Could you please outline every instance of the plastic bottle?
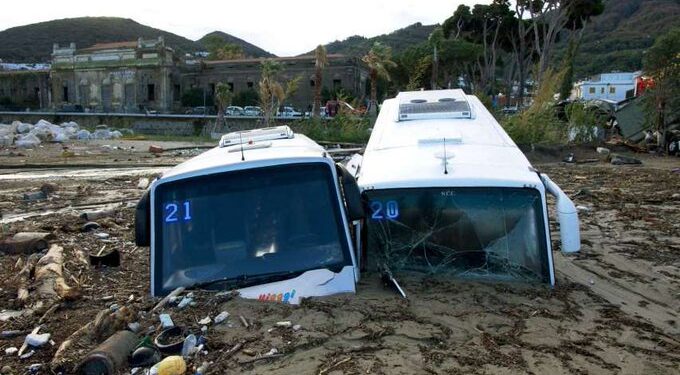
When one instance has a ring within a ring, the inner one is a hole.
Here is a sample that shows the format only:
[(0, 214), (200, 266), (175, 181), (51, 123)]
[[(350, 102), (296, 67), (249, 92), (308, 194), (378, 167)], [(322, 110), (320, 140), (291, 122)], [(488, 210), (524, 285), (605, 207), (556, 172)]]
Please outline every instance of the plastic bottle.
[(185, 338), (182, 349), (181, 353), (183, 358), (187, 358), (193, 354), (195, 350), (195, 348), (197, 344), (197, 339), (195, 335), (191, 334)]
[(169, 356), (162, 360), (158, 365), (158, 375), (184, 375), (186, 372), (186, 364), (184, 360), (181, 356)]

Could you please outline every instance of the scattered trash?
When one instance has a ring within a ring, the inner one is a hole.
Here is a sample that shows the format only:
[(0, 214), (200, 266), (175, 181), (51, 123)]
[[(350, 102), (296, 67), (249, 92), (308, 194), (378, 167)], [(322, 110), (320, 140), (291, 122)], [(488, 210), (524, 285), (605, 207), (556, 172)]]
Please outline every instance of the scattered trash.
[(207, 325), (203, 325), (201, 328), (201, 332), (205, 334), (206, 332), (207, 334), (208, 329)]
[(195, 375), (205, 375), (207, 372), (209, 365), (209, 363), (207, 362), (203, 362), (198, 368), (196, 371)]
[(264, 356), (270, 356), (274, 355), (278, 353), (278, 350), (276, 348), (272, 348), (269, 352), (265, 353)]
[(100, 228), (100, 226), (97, 222), (91, 221), (86, 223), (81, 227), (81, 232), (87, 232)]
[(197, 347), (197, 340), (195, 335), (191, 334), (189, 334), (184, 340), (181, 352), (182, 357), (187, 358), (196, 352), (197, 350), (196, 345)]
[(48, 333), (45, 333), (41, 334), (30, 334), (26, 336), (25, 341), (26, 344), (33, 347), (41, 347), (45, 345), (49, 340), (51, 336), (52, 335)]
[(222, 311), (221, 313), (217, 315), (214, 319), (215, 324), (219, 324), (226, 320), (229, 316), (229, 313), (226, 311)]
[(0, 312), (0, 322), (8, 321), (8, 320), (20, 317), (25, 313), (23, 311), (19, 311), (7, 310), (9, 311), (4, 311)]
[(100, 218), (111, 216), (116, 212), (113, 210), (100, 210), (98, 211), (90, 211), (84, 212), (80, 214), (80, 218), (87, 221), (91, 221), (96, 220)]
[(206, 316), (206, 317), (202, 319), (199, 321), (197, 322), (201, 325), (207, 325), (211, 323), (212, 322), (212, 318), (211, 320), (210, 316)]
[(138, 189), (143, 190), (147, 189), (147, 186), (148, 188), (150, 182), (148, 178), (140, 178), (137, 187)]
[(28, 134), (24, 136), (21, 136), (17, 141), (16, 139), (15, 145), (19, 148), (34, 148), (38, 146), (41, 142), (39, 138), (35, 135), (31, 133)]
[(298, 331), (302, 329), (300, 328), (302, 328), (300, 324), (297, 324), (295, 325), (291, 328), (295, 331)]
[(162, 360), (158, 365), (158, 375), (182, 375), (186, 373), (186, 364), (184, 360), (181, 356), (169, 356)]
[(276, 327), (288, 328), (292, 327), (292, 322), (290, 321), (280, 321), (275, 324)]
[(111, 236), (107, 233), (103, 232), (99, 232), (94, 234), (95, 236), (96, 237), (100, 239), (106, 239), (110, 237)]
[(114, 374), (118, 373), (122, 368), (126, 367), (128, 361), (128, 357), (138, 342), (137, 336), (133, 333), (129, 331), (118, 331), (106, 340), (86, 356), (85, 360), (80, 364), (80, 372), (87, 375)]
[(164, 150), (162, 147), (154, 145), (150, 145), (148, 150), (151, 154), (152, 153), (156, 154), (164, 152)]
[(8, 331), (3, 331), (0, 333), (0, 337), (3, 338), (12, 338), (23, 335), (24, 333), (24, 331), (18, 330), (6, 330)]
[(47, 198), (47, 196), (44, 192), (40, 191), (36, 192), (23, 193), (23, 200), (26, 201), (32, 201), (43, 200)]
[(189, 305), (193, 300), (193, 299), (189, 297), (185, 297), (179, 302), (178, 307), (178, 308), (182, 309)]
[(588, 212), (592, 210), (590, 207), (579, 205), (580, 206), (576, 206), (577, 211)]
[[(18, 255), (22, 254), (26, 255), (36, 253), (45, 249), (48, 247), (48, 243), (45, 239), (37, 238), (20, 239), (10, 238), (12, 239), (0, 240), (0, 253), (12, 255)], [(3, 321), (2, 314), (0, 314), (0, 321)]]
[(575, 163), (576, 161), (576, 160), (573, 153), (569, 153), (563, 160), (563, 162), (568, 163)]
[(89, 261), (91, 265), (97, 268), (104, 266), (111, 267), (120, 267), (120, 252), (116, 249), (111, 250), (111, 251), (104, 254), (103, 255), (99, 253), (95, 254), (89, 254)]
[(241, 322), (245, 328), (249, 328), (250, 325), (246, 318), (242, 315), (239, 315), (239, 318)]
[(185, 338), (184, 335), (184, 330), (180, 327), (174, 326), (165, 329), (159, 334), (154, 338), (154, 344), (162, 353), (167, 354), (175, 354), (180, 353), (183, 347)]
[(136, 333), (138, 333), (141, 328), (141, 324), (138, 322), (130, 322), (132, 323), (128, 323), (128, 329), (133, 332)]
[(21, 359), (25, 359), (29, 358), (35, 354), (35, 352), (34, 350), (30, 350), (30, 351), (20, 355), (19, 358)]
[(113, 312), (117, 311), (120, 307), (117, 303), (116, 303), (115, 303), (111, 305), (110, 304), (109, 309)]
[(160, 352), (154, 348), (146, 346), (141, 346), (134, 351), (130, 359), (130, 365), (133, 367), (145, 367), (152, 366), (161, 361), (162, 357)]
[(39, 371), (42, 366), (42, 364), (36, 363), (28, 366), (28, 370), (30, 374), (36, 373)]
[(5, 349), (5, 354), (8, 355), (13, 355), (17, 353), (19, 349), (15, 347), (9, 347)]
[(616, 165), (629, 165), (642, 164), (642, 162), (638, 159), (631, 157), (614, 154), (611, 159), (611, 164)]
[(183, 287), (178, 287), (169, 294), (162, 299), (150, 312), (154, 312), (160, 310), (166, 304), (167, 304), (170, 299), (175, 298), (185, 290), (185, 288)]
[(167, 328), (174, 327), (174, 324), (169, 314), (160, 314), (159, 317), (160, 320), (163, 328)]

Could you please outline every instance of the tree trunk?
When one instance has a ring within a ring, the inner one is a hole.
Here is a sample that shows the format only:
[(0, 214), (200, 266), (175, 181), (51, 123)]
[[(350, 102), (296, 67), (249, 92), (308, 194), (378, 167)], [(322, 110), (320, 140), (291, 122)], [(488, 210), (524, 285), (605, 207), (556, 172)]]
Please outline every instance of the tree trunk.
[(370, 73), (371, 87), (371, 101), (369, 109), (370, 109), (370, 114), (373, 115), (377, 115), (377, 109), (378, 105), (377, 100), (377, 87), (378, 79), (377, 72), (375, 69), (371, 69)]
[(315, 74), (315, 89), (314, 96), (313, 113), (313, 117), (316, 118), (320, 117), (321, 99), (322, 72), (320, 67), (317, 67)]

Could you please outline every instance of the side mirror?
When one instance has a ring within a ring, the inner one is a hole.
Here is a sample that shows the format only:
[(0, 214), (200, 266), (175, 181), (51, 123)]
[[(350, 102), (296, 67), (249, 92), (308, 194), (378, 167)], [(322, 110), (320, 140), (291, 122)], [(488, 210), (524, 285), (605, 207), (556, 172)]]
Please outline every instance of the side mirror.
[(136, 207), (135, 218), (135, 242), (137, 246), (150, 246), (150, 206), (149, 191), (146, 191), (139, 201)]
[(541, 178), (548, 192), (556, 198), (557, 202), (557, 214), (560, 227), (561, 247), (562, 252), (567, 253), (574, 253), (580, 251), (580, 235), (579, 222), (577, 210), (574, 204), (568, 196), (545, 174), (540, 174)]
[(365, 218), (365, 211), (362, 202), (360, 190), (355, 178), (348, 172), (346, 168), (339, 164), (336, 164), (341, 188), (347, 210), (348, 218), (351, 221), (359, 220)]

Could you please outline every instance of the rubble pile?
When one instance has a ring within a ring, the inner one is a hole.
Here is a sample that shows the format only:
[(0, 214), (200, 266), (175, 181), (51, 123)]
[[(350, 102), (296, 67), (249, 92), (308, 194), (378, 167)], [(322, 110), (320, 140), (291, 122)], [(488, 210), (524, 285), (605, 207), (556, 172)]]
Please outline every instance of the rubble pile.
[[(0, 146), (8, 147), (14, 145), (19, 148), (33, 148), (45, 142), (52, 142), (61, 143), (73, 140), (90, 140), (94, 139), (101, 140), (118, 139), (123, 136), (123, 132), (119, 130), (111, 129), (106, 125), (98, 125), (93, 132), (82, 128), (75, 122), (66, 122), (59, 125), (53, 124), (45, 120), (40, 120), (36, 124), (24, 123), (19, 121), (15, 121), (10, 124), (0, 124)], [(124, 129), (125, 132), (132, 132), (128, 129)]]

